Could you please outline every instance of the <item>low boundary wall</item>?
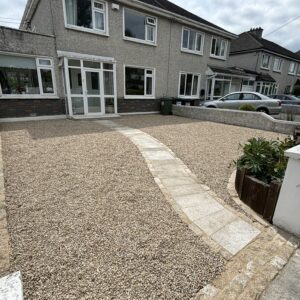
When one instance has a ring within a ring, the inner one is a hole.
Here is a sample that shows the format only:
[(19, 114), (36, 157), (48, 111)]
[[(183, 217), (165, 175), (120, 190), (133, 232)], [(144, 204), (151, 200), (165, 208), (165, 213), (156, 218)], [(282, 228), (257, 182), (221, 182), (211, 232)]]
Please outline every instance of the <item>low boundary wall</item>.
[(293, 134), (296, 127), (300, 127), (300, 122), (293, 122), (289, 121), (277, 120), (268, 115), (264, 113), (232, 110), (224, 109), (220, 109), (199, 107), (179, 106), (173, 105), (172, 109), (173, 115), (179, 116), (207, 121), (239, 126), (270, 131), (291, 135)]

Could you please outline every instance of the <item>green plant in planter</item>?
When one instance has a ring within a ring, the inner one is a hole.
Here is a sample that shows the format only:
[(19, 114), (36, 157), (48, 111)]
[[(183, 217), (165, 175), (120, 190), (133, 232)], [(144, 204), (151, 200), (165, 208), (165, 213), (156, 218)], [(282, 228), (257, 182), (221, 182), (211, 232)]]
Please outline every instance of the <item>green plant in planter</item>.
[(295, 143), (291, 138), (287, 138), (283, 141), (277, 140), (269, 141), (263, 138), (253, 138), (248, 140), (248, 142), (243, 146), (239, 145), (243, 150), (243, 155), (235, 162), (238, 168), (246, 168), (251, 175), (256, 178), (266, 183), (270, 183), (272, 181), (281, 181), (283, 180), (288, 160), (284, 155), (285, 150), (289, 149), (295, 145)]
[(244, 111), (256, 111), (255, 107), (251, 104), (244, 104), (240, 106), (239, 110)]

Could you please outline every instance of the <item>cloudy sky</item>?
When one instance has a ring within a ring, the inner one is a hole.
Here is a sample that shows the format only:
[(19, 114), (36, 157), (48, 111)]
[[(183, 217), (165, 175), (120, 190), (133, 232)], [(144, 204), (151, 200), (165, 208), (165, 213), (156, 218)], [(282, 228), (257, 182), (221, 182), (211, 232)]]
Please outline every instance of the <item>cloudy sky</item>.
[[(264, 28), (264, 37), (277, 43), (293, 51), (300, 51), (300, 17), (299, 0), (250, 0), (246, 1), (236, 0), (171, 0), (175, 3), (207, 20), (212, 22), (234, 33), (238, 34), (251, 28), (260, 26)], [(0, 24), (6, 26), (18, 27), (18, 23), (20, 20), (25, 6), (26, 0), (0, 0)], [(275, 32), (269, 35), (268, 34), (284, 24), (293, 20), (294, 21)]]

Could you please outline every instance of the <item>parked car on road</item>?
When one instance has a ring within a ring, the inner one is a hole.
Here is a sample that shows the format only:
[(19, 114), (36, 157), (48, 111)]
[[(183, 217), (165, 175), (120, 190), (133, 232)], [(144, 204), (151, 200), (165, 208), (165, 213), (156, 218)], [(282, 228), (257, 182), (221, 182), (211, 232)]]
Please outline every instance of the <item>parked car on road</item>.
[(263, 112), (267, 114), (279, 114), (281, 111), (281, 101), (279, 100), (272, 99), (266, 96), (259, 93), (253, 92), (233, 92), (217, 100), (210, 101), (206, 101), (204, 104), (205, 107), (210, 108), (217, 108), (234, 109), (238, 110), (241, 106), (245, 104), (249, 104), (253, 105), (258, 112)]
[(269, 97), (274, 99), (278, 99), (278, 100), (282, 101), (282, 104), (297, 105), (300, 105), (300, 98), (297, 97), (293, 95), (279, 94), (275, 95), (270, 95)]

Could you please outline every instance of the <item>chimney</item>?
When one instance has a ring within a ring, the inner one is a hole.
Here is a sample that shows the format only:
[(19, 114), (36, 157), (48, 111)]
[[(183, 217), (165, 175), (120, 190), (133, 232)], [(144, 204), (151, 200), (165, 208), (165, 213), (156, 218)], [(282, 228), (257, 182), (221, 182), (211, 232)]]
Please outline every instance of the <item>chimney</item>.
[(263, 28), (259, 27), (257, 28), (251, 28), (249, 32), (259, 38), (262, 38), (263, 30)]

